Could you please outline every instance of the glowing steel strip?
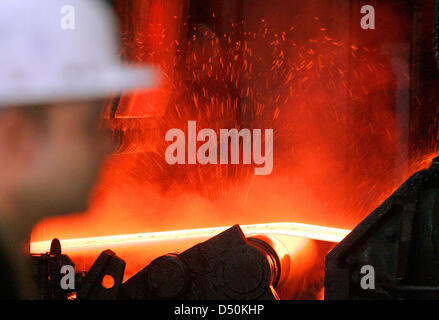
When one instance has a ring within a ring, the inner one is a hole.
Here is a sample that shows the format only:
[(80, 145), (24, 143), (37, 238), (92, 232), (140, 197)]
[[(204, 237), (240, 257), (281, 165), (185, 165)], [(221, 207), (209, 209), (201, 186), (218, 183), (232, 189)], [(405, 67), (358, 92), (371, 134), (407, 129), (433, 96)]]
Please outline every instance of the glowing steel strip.
[[(172, 240), (181, 240), (204, 237), (209, 238), (231, 227), (227, 227), (219, 227), (157, 232), (117, 235), (95, 237), (60, 240), (63, 251), (94, 248), (106, 246), (107, 247), (126, 245)], [(333, 242), (339, 242), (351, 231), (349, 230), (297, 223), (268, 223), (264, 224), (240, 225), (246, 236), (256, 235), (257, 234), (284, 235)], [(43, 253), (49, 251), (51, 241), (31, 242), (30, 247), (31, 253)]]

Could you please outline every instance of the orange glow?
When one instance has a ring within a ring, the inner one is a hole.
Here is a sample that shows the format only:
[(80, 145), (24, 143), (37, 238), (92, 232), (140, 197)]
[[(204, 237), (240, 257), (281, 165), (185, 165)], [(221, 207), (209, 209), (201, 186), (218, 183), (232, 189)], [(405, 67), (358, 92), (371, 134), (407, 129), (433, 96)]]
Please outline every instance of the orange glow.
[[(381, 17), (388, 17), (381, 33), (370, 33), (373, 39), (357, 38), (350, 28), (346, 8), (335, 6), (332, 1), (310, 0), (278, 3), (274, 11), (266, 1), (244, 2), (244, 26), (221, 20), (221, 33), (203, 23), (194, 26), (190, 24), (182, 1), (148, 0), (113, 0), (122, 22), (123, 57), (134, 63), (143, 61), (155, 64), (163, 71), (162, 87), (154, 92), (139, 92), (132, 96), (123, 96), (114, 115), (108, 107), (103, 116), (115, 135), (122, 138), (119, 147), (103, 169), (86, 214), (52, 218), (41, 222), (32, 232), (31, 253), (48, 251), (51, 238), (59, 237), (63, 248), (81, 269), (87, 270), (99, 252), (98, 248), (107, 249), (117, 247), (116, 254), (127, 261), (126, 277), (141, 269), (159, 255), (185, 249), (222, 231), (233, 224), (240, 224), (247, 237), (260, 233), (289, 238), (295, 267), (292, 275), (295, 285), (284, 289), (286, 297), (310, 299), (321, 293), (321, 287), (309, 285), (322, 282), (324, 257), (330, 249), (307, 239), (338, 242), (414, 172), (429, 165), (432, 155), (426, 155), (426, 144), (406, 159), (400, 151), (405, 147), (395, 115), (395, 74), (399, 72), (392, 67), (394, 56), (384, 50), (382, 45), (388, 32), (411, 33), (405, 18), (389, 7), (383, 7)], [(188, 120), (195, 120), (200, 128), (210, 128), (218, 133), (221, 128), (274, 128), (274, 172), (268, 177), (253, 176), (253, 168), (247, 165), (168, 165), (164, 158), (166, 131), (174, 127), (185, 131)], [(268, 221), (293, 221), (301, 223), (265, 223)], [(314, 295), (302, 295), (314, 287)], [(418, 162), (414, 155), (422, 155)], [(219, 12), (212, 17), (222, 17)]]
[(105, 289), (109, 289), (113, 287), (115, 282), (113, 277), (110, 275), (105, 275), (102, 280), (102, 285)]
[[(156, 92), (139, 93), (133, 96), (123, 96), (114, 115), (109, 109), (103, 115), (113, 131), (122, 136), (120, 146), (104, 168), (92, 199), (87, 214), (47, 219), (35, 227), (31, 240), (35, 242), (54, 238), (86, 238), (93, 234), (112, 235), (230, 225), (263, 223), (267, 221), (291, 221), (350, 229), (356, 225), (399, 186), (413, 171), (405, 166), (413, 164), (413, 158), (403, 159), (400, 155), (400, 133), (395, 122), (395, 72), (392, 68), (392, 56), (380, 49), (380, 38), (364, 43), (352, 36), (347, 27), (347, 15), (329, 2), (310, 0), (297, 3), (298, 15), (293, 14), (287, 1), (281, 10), (269, 10), (265, 1), (248, 7), (244, 30), (238, 30), (224, 21), (224, 35), (203, 24), (190, 29), (182, 1), (143, 0), (113, 1), (122, 23), (123, 57), (133, 63), (145, 61), (155, 64), (163, 71), (162, 87)], [(187, 120), (195, 120), (200, 128), (211, 128), (217, 132), (222, 128), (274, 128), (274, 172), (268, 177), (254, 177), (251, 166), (239, 165), (168, 165), (163, 156), (168, 143), (164, 141), (165, 132), (171, 128), (179, 128), (184, 131)], [(385, 25), (402, 33), (407, 32), (403, 19), (390, 9), (386, 14), (391, 23)]]
[[(227, 229), (229, 227), (216, 227), (212, 228), (205, 228), (158, 232), (118, 235), (61, 240), (61, 244), (63, 251), (81, 250), (85, 249), (105, 247), (126, 246), (155, 242), (174, 240), (183, 240), (195, 238), (209, 238)], [(265, 224), (243, 225), (241, 227), (246, 236), (262, 234), (267, 235), (275, 235), (296, 237), (333, 242), (338, 242), (346, 236), (350, 231), (348, 230), (297, 223), (269, 223)], [(32, 242), (30, 248), (31, 253), (43, 253), (49, 251), (50, 245), (50, 241), (42, 241), (38, 242)]]

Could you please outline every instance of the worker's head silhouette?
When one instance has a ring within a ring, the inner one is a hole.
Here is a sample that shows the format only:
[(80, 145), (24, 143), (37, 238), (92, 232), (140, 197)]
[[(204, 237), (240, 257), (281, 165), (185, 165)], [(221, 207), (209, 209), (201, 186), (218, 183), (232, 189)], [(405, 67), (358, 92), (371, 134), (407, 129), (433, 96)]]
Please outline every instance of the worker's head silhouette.
[(72, 0), (67, 2), (59, 0), (1, 0), (0, 5), (0, 189), (0, 240), (13, 250), (17, 250), (20, 243), (26, 240), (33, 224), (40, 219), (50, 215), (81, 211), (86, 208), (89, 193), (93, 185), (102, 161), (110, 149), (110, 144), (106, 135), (98, 126), (98, 119), (104, 98), (111, 94), (117, 94), (124, 90), (148, 87), (154, 84), (154, 73), (152, 67), (132, 68), (124, 67), (119, 59), (115, 23), (111, 10), (100, 0)]

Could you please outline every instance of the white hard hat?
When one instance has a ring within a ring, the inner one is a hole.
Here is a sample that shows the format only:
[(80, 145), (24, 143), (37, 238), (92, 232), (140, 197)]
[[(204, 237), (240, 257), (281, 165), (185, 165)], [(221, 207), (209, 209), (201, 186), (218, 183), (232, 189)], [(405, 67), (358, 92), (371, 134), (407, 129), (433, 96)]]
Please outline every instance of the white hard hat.
[(98, 98), (127, 89), (152, 87), (155, 83), (158, 73), (151, 67), (138, 68), (122, 66), (119, 58), (116, 31), (116, 22), (110, 9), (100, 0), (0, 0), (0, 106), (44, 103), (57, 100), (86, 99)]

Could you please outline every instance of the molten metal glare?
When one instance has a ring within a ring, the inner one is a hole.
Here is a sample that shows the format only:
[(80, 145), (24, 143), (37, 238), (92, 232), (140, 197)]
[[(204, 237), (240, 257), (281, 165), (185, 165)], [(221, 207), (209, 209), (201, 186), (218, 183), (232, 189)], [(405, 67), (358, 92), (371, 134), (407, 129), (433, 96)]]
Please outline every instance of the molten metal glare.
[[(194, 238), (209, 238), (229, 228), (230, 227), (215, 227), (209, 228), (190, 229), (173, 231), (155, 232), (131, 234), (93, 237), (61, 240), (61, 244), (64, 251), (85, 249), (103, 247), (126, 246), (134, 245), (143, 243), (174, 240), (182, 240)], [(246, 236), (259, 234), (272, 235), (284, 235), (331, 242), (339, 242), (351, 231), (349, 230), (298, 223), (267, 223), (265, 224), (242, 225), (241, 227)], [(31, 253), (43, 253), (49, 251), (50, 245), (50, 241), (31, 242), (30, 247)]]

